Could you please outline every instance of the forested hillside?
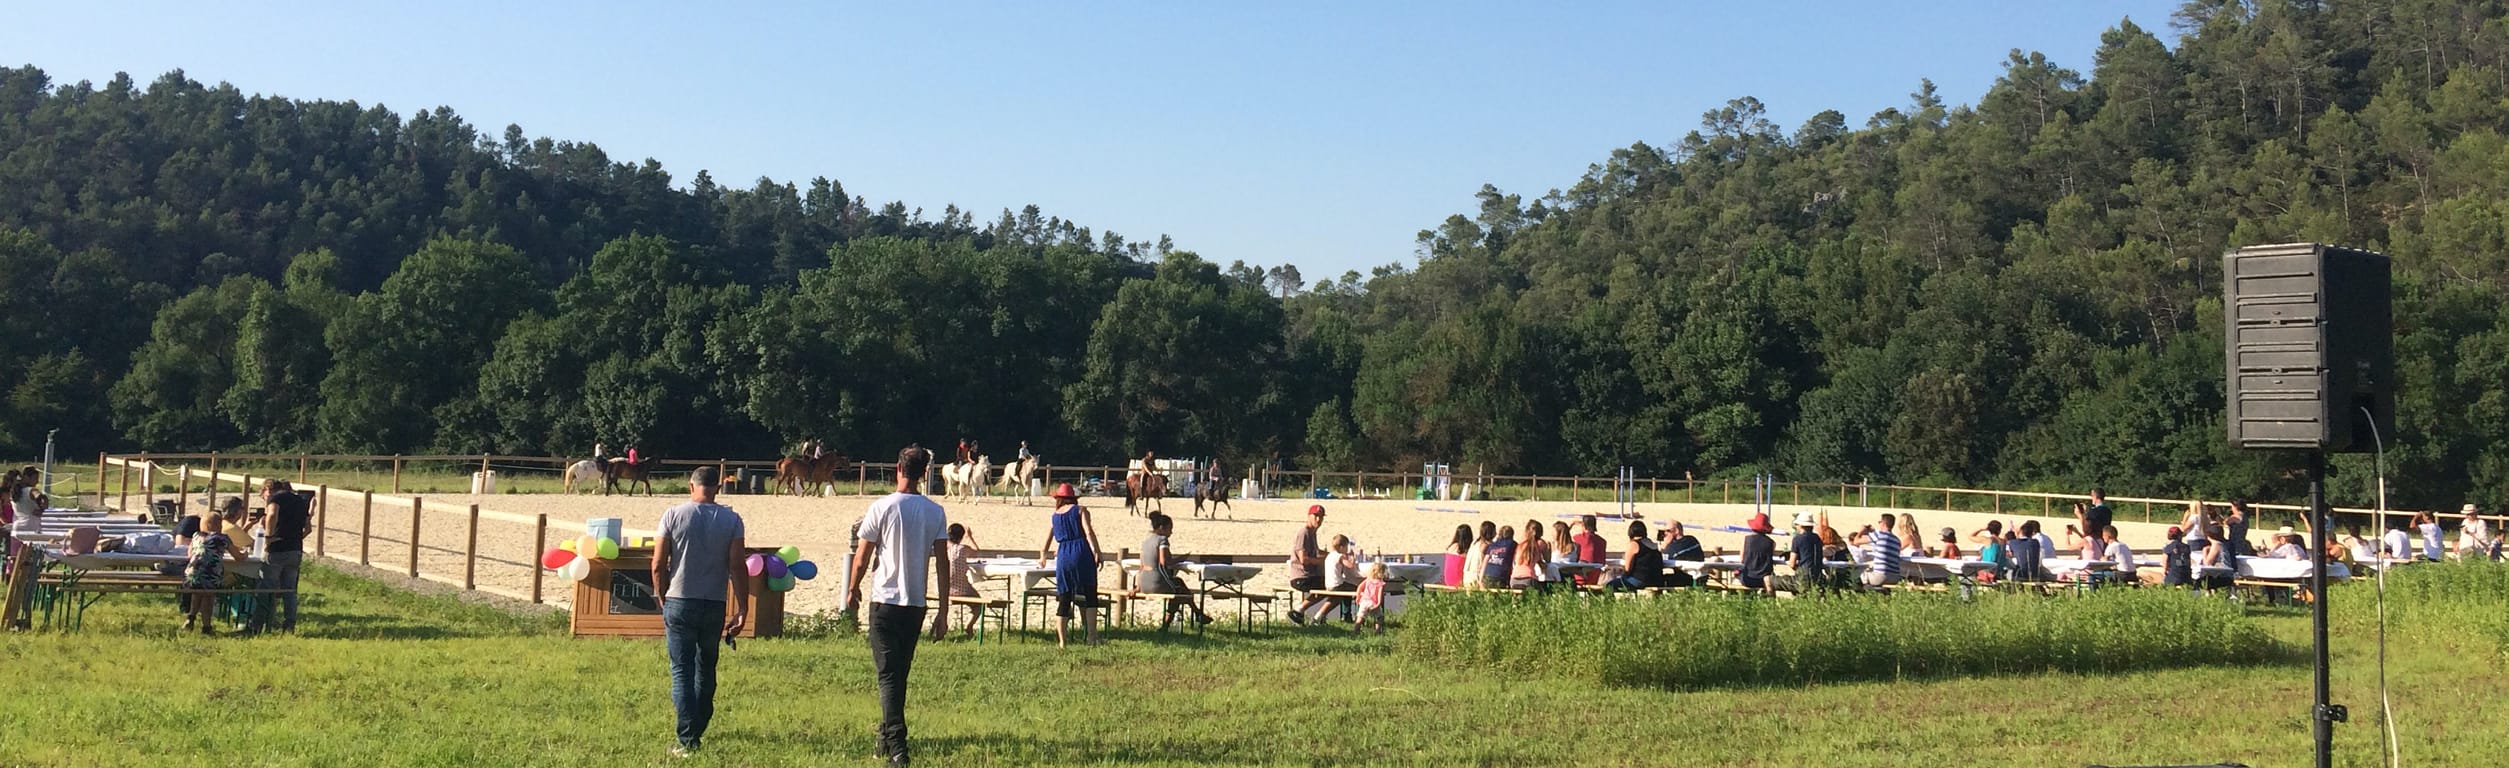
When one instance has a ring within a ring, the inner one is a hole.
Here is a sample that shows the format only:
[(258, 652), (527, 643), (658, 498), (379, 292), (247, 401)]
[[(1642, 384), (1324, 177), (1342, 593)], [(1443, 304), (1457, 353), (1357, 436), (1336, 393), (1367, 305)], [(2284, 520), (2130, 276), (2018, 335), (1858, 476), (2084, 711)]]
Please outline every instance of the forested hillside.
[[(255, 96), (170, 74), (151, 84), (56, 85), (35, 68), (0, 72), (0, 316), (20, 362), (0, 411), (0, 453), (22, 455), (54, 425), (77, 447), (581, 452), (596, 438), (685, 455), (759, 455), (811, 436), (858, 455), (972, 435), (1003, 453), (1018, 439), (1064, 461), (1104, 461), (1125, 450), (1376, 469), (1433, 460), (1515, 471), (1713, 475), (1767, 469), (1791, 478), (2110, 488), (2115, 492), (2296, 495), (2291, 462), (2230, 451), (2223, 441), (2218, 256), (2238, 244), (2321, 239), (2394, 255), (2401, 423), (2387, 460), (2398, 505), (2509, 501), (2509, 29), (2498, 2), (2201, 2), (2169, 19), (2119, 23), (2087, 63), (2015, 51), (1999, 81), (1969, 106), (1920, 83), (1906, 105), (1856, 121), (1833, 110), (1784, 129), (1747, 96), (1710, 110), (1686, 136), (1613, 150), (1565, 188), (1534, 197), (1484, 187), (1479, 208), (1421, 232), (1416, 260), (1329, 280), (1303, 280), (1292, 254), (1228, 254), (1229, 266), (1024, 211), (979, 226), (970, 212), (870, 205), (830, 179), (726, 189), (702, 174), (682, 187), (655, 162), (619, 163), (590, 144), (483, 134), (446, 108), (402, 117), (378, 107)], [(2367, 502), (2368, 458), (2341, 462), (2344, 501)]]

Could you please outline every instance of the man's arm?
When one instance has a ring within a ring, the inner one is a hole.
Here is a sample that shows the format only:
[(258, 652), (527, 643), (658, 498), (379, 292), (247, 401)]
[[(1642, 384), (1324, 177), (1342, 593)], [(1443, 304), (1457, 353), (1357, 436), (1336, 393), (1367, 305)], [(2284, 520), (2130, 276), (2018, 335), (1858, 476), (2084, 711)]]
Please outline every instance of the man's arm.
[(740, 632), (745, 624), (747, 607), (750, 601), (750, 581), (745, 564), (746, 545), (745, 535), (732, 537), (725, 554), (731, 599), (725, 630), (727, 636)]
[[(672, 568), (670, 553), (673, 551), (667, 534), (657, 533), (651, 569), (651, 579), (653, 583), (657, 601), (669, 593)], [(591, 557), (590, 553), (578, 553), (578, 557)], [(745, 573), (745, 567), (738, 571)]]

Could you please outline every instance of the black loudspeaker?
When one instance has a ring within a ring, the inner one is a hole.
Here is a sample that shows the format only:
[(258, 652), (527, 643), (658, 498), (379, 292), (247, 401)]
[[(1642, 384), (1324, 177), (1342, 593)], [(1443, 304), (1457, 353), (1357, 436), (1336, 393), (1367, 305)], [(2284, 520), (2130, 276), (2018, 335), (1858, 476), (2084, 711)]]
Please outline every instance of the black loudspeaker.
[(2242, 247), (2223, 256), (2228, 436), (2235, 448), (2369, 452), (2375, 447), (2373, 433), (2393, 441), (2395, 388), (2392, 330), (2391, 263), (2383, 254), (2329, 245), (2304, 243)]

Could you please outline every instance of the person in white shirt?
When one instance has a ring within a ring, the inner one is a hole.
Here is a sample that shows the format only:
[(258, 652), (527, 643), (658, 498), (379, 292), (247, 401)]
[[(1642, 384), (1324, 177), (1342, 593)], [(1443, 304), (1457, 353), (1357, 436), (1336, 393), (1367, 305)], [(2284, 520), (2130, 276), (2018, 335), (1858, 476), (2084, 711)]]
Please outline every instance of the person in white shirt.
[(2138, 583), (2137, 565), (2134, 552), (2130, 547), (2119, 539), (2119, 534), (2114, 525), (2103, 527), (2101, 538), (2103, 544), (2100, 559), (2116, 563), (2113, 579), (2128, 584)]
[[(907, 727), (904, 716), (906, 690), (919, 630), (925, 622), (927, 588), (949, 583), (948, 522), (942, 506), (919, 493), (933, 456), (918, 444), (902, 449), (896, 462), (896, 491), (872, 502), (856, 533), (860, 538), (847, 584), (861, 586), (866, 570), (873, 572), (870, 585), (848, 590), (858, 600), (867, 589), (871, 602), (866, 628), (882, 715), (877, 731), (876, 752), (881, 759), (893, 765), (907, 765)], [(941, 611), (930, 624), (935, 640), (947, 634), (947, 611)]]
[(2469, 503), (2462, 506), (2463, 519), (2457, 548), (2459, 560), (2492, 560), (2498, 544), (2486, 522), (2479, 516), (2477, 505)]
[(2402, 525), (2392, 524), (2382, 538), (2383, 555), (2386, 560), (2397, 563), (2409, 563), (2415, 558), (2410, 534), (2405, 531)]
[(2363, 564), (2375, 564), (2377, 557), (2377, 548), (2375, 544), (2363, 537), (2360, 527), (2356, 524), (2348, 526), (2347, 534), (2341, 541), (2349, 551), (2353, 562)]

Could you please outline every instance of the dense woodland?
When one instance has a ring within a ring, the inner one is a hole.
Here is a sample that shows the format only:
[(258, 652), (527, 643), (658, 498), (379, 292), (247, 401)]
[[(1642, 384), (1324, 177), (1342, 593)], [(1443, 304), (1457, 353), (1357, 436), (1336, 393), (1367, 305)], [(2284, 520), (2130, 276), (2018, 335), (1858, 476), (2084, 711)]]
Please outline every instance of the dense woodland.
[[(1992, 89), (1961, 107), (1921, 82), (1906, 105), (1853, 122), (1832, 110), (1786, 130), (1747, 96), (1715, 108), (1675, 140), (1616, 148), (1565, 187), (1534, 197), (1483, 187), (1479, 208), (1424, 230), (1407, 262), (1315, 281), (1298, 272), (1298, 254), (1233, 254), (1229, 264), (1025, 210), (979, 223), (974, 212), (871, 203), (830, 178), (732, 187), (606, 156), (597, 145), (482, 131), (445, 107), (404, 117), (378, 106), (260, 96), (170, 73), (150, 83), (57, 84), (35, 67), (0, 71), (0, 321), (17, 361), (0, 408), (0, 455), (29, 455), (55, 426), (71, 452), (111, 448), (584, 453), (595, 439), (678, 455), (763, 455), (813, 436), (859, 456), (973, 435), (1001, 453), (1023, 438), (1052, 460), (1098, 462), (1143, 449), (1327, 468), (1391, 468), (1430, 459), (1510, 471), (1716, 475), (1765, 469), (1799, 480), (1857, 479), (2293, 497), (2292, 459), (2232, 452), (2223, 439), (2218, 257), (2233, 245), (2314, 239), (2382, 250), (2395, 256), (2401, 426), (2386, 461), (2398, 505), (2509, 501), (2509, 25), (2499, 2), (2198, 2), (2158, 29), (2121, 21), (2087, 63), (2015, 51)], [(2368, 457), (2339, 461), (2341, 500), (2366, 503)]]

